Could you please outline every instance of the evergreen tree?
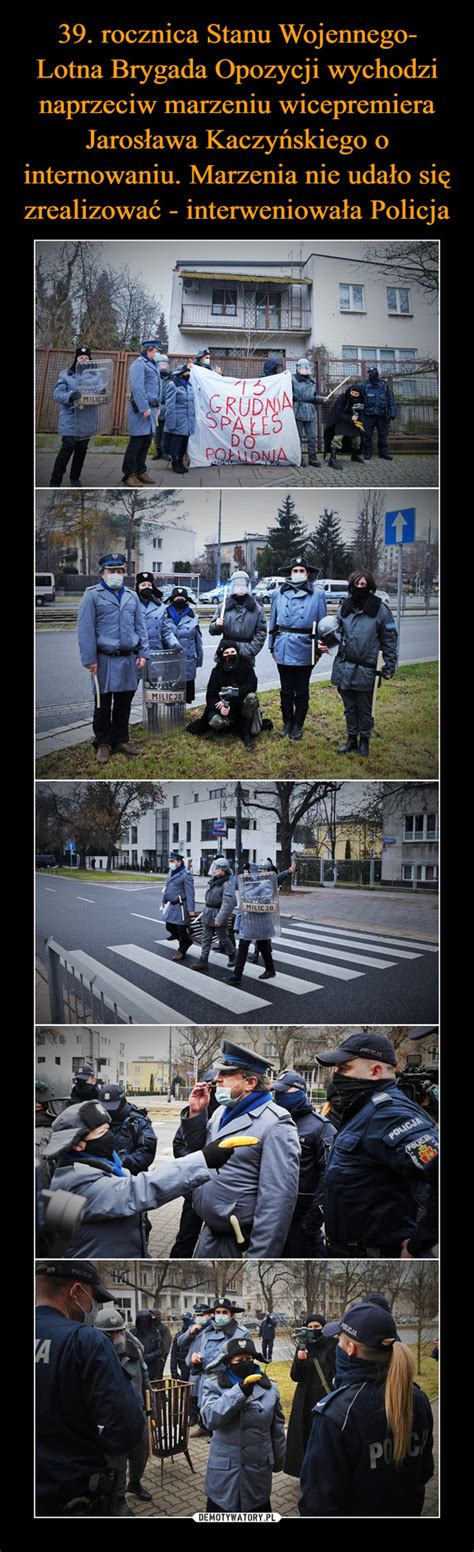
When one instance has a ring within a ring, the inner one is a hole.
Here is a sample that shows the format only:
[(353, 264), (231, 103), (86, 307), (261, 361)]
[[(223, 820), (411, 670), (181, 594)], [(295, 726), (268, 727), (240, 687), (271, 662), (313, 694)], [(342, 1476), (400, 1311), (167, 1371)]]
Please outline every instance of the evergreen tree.
[(116, 349), (119, 343), (117, 315), (114, 303), (114, 277), (103, 270), (88, 291), (81, 319), (80, 330), (81, 339), (91, 346), (92, 350), (97, 349)]
[(157, 337), (161, 343), (162, 354), (168, 354), (169, 340), (167, 324), (163, 310), (162, 309), (158, 317), (157, 330)]
[(325, 509), (313, 534), (311, 545), (311, 558), (314, 565), (324, 578), (339, 577), (344, 577), (350, 564), (350, 553), (343, 541), (340, 520), (336, 511)]
[(269, 529), (264, 553), (265, 559), (265, 574), (271, 574), (286, 565), (298, 554), (304, 554), (308, 541), (308, 535), (306, 527), (297, 514), (293, 497), (288, 493), (277, 512), (277, 526)]

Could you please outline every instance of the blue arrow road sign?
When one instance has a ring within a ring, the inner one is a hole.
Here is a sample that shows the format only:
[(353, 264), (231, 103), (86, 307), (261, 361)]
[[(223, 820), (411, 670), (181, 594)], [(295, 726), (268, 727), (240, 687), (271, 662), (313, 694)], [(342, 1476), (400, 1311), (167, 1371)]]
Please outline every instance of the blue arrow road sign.
[(397, 509), (385, 513), (385, 545), (389, 546), (397, 544), (406, 544), (415, 542), (416, 509), (413, 507), (405, 509)]
[(76, 843), (71, 841), (72, 842), (67, 842), (66, 845), (65, 849), (70, 852), (75, 852), (76, 850)]

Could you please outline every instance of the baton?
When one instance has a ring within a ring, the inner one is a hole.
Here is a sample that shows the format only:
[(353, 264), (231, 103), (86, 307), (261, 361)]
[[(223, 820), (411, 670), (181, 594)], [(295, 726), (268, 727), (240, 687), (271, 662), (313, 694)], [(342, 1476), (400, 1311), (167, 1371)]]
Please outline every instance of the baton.
[(229, 588), (225, 587), (224, 592), (222, 603), (222, 611), (217, 623), (223, 626), (224, 622), (224, 618), (226, 602), (228, 594), (228, 589)]
[(326, 397), (329, 399), (333, 397), (345, 383), (351, 381), (351, 378), (348, 376), (335, 386)]
[(311, 666), (314, 667), (316, 660), (316, 621), (313, 621), (311, 632)]
[(99, 683), (97, 674), (93, 674), (93, 679), (95, 688), (97, 709), (100, 709), (101, 702), (100, 693)]
[(245, 1239), (241, 1229), (239, 1221), (236, 1215), (232, 1214), (229, 1221), (234, 1233), (238, 1245), (242, 1245), (245, 1243)]
[(377, 658), (375, 677), (371, 711), (372, 717), (373, 719), (375, 716), (375, 708), (377, 693), (381, 683), (381, 671), (384, 659), (383, 658), (383, 654), (380, 649)]

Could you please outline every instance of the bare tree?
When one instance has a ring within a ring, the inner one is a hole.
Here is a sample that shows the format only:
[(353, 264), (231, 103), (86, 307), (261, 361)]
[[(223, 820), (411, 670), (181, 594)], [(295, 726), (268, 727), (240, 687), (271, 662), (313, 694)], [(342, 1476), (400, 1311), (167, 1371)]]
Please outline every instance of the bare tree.
[(401, 241), (377, 244), (370, 243), (366, 251), (366, 262), (376, 267), (387, 280), (388, 284), (400, 283), (405, 286), (415, 283), (423, 291), (428, 301), (437, 301), (439, 286), (439, 262), (438, 243), (427, 241)]
[(358, 503), (357, 518), (352, 544), (354, 567), (360, 570), (366, 568), (375, 575), (384, 549), (385, 496), (382, 490), (367, 490), (362, 492)]
[[(319, 805), (333, 792), (338, 793), (343, 783), (323, 782), (284, 782), (267, 783), (265, 787), (249, 789), (248, 795), (243, 794), (243, 809), (252, 815), (256, 811), (272, 812), (276, 814), (280, 833), (280, 841), (283, 869), (289, 868), (291, 861), (292, 845), (296, 830), (304, 816), (314, 815)], [(225, 811), (226, 804), (235, 805), (235, 790), (233, 786), (225, 791), (222, 807)]]
[(423, 1352), (428, 1347), (428, 1338), (424, 1335), (426, 1326), (436, 1318), (438, 1310), (438, 1268), (437, 1263), (431, 1260), (421, 1260), (412, 1264), (412, 1277), (410, 1281), (410, 1289), (413, 1299), (414, 1316), (416, 1327), (417, 1372), (420, 1376)]

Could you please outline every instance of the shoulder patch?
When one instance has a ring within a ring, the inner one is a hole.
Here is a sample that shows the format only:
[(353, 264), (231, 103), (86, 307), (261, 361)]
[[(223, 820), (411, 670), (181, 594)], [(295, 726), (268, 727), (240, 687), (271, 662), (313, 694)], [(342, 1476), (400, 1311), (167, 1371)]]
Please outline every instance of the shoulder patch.
[(389, 1103), (392, 1101), (392, 1097), (391, 1093), (386, 1091), (381, 1091), (383, 1092), (378, 1092), (371, 1097), (371, 1101), (374, 1106), (380, 1105), (385, 1103)]

